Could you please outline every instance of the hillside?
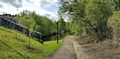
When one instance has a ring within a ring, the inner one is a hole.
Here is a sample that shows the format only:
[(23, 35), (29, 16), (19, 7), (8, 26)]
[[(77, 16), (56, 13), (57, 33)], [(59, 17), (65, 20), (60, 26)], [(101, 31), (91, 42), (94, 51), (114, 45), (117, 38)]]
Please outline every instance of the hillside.
[(29, 38), (20, 33), (17, 33), (18, 40), (17, 38), (16, 40), (16, 32), (13, 30), (8, 29), (3, 27), (0, 27), (0, 58), (5, 59), (44, 59), (53, 52), (60, 47), (60, 45), (64, 42), (62, 41), (61, 40), (60, 44), (55, 43), (57, 42), (49, 42), (42, 44), (37, 41), (33, 39), (31, 39), (31, 47), (29, 50), (28, 46), (29, 42)]

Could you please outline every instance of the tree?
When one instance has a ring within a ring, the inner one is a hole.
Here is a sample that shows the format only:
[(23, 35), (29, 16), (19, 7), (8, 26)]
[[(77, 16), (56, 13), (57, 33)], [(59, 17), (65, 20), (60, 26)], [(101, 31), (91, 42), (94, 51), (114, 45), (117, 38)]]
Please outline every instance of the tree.
[(48, 36), (53, 34), (54, 32), (55, 34), (56, 27), (55, 29), (56, 24), (50, 19), (44, 16), (43, 16), (36, 14), (33, 10), (33, 12), (28, 11), (24, 11), (20, 13), (16, 18), (17, 19), (19, 24), (24, 26), (30, 29), (30, 32), (32, 32), (32, 30), (38, 31), (38, 32), (42, 33), (42, 36)]
[(52, 23), (54, 22), (48, 18), (44, 16), (42, 16), (36, 20), (38, 21), (36, 22), (39, 22), (36, 27), (35, 30), (41, 32), (43, 36), (46, 36), (54, 33), (56, 29), (55, 26), (57, 24)]
[(31, 17), (30, 16), (30, 15), (25, 13), (25, 11), (22, 11), (24, 12), (20, 12), (22, 13), (15, 18), (19, 21), (17, 22), (23, 26), (27, 27), (29, 30), (29, 49), (30, 47), (30, 40), (31, 34), (35, 26), (35, 22), (33, 18)]
[(64, 18), (60, 18), (60, 20), (58, 22), (58, 27), (59, 29), (58, 30), (59, 32), (66, 31), (66, 22), (62, 19)]
[[(64, 16), (65, 16), (66, 13), (67, 13), (68, 16), (65, 17), (73, 18), (72, 19), (71, 25), (73, 25), (71, 28), (71, 30), (75, 32), (76, 33), (80, 32), (84, 29), (82, 28), (85, 28), (85, 24), (87, 23), (84, 22), (86, 18), (84, 17), (86, 16), (85, 11), (86, 4), (88, 3), (88, 0), (76, 0), (72, 2), (71, 1), (61, 0), (61, 6), (59, 8), (59, 12), (58, 12), (61, 17)], [(70, 16), (69, 17), (69, 15), (70, 15)], [(75, 27), (75, 28), (74, 29), (74, 27)], [(72, 28), (73, 28), (73, 29), (72, 30)]]
[(90, 27), (94, 29), (94, 33), (95, 31), (97, 35), (101, 42), (102, 39), (103, 41), (103, 38), (106, 38), (107, 33), (106, 35), (107, 29), (107, 24), (108, 18), (112, 13), (111, 9), (107, 3), (100, 0), (90, 0), (90, 2), (86, 5), (85, 14), (86, 12), (86, 17)]

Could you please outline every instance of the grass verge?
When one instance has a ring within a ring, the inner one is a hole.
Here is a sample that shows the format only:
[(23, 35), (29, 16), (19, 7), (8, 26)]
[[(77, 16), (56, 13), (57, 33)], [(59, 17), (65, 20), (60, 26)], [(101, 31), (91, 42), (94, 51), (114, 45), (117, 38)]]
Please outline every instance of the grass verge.
[(64, 40), (61, 40), (58, 45), (56, 42), (49, 42), (42, 44), (35, 40), (31, 38), (31, 45), (30, 43), (31, 47), (32, 48), (28, 48), (29, 41), (29, 37), (26, 36), (22, 34), (18, 33), (17, 34), (18, 39), (16, 39), (16, 32), (12, 30), (2, 27), (0, 27), (0, 58), (5, 59), (44, 59), (56, 50), (61, 46)]

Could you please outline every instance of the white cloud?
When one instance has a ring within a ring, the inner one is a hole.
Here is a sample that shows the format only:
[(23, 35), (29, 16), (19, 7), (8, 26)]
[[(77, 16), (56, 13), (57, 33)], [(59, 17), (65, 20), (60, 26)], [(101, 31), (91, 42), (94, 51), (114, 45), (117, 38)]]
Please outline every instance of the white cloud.
[(30, 2), (32, 2), (34, 4), (43, 8), (47, 8), (51, 6), (57, 6), (57, 4), (58, 0), (30, 0)]
[[(57, 0), (30, 0), (30, 2), (28, 2), (25, 0), (19, 0), (21, 1), (17, 0), (0, 0), (0, 4), (4, 7), (2, 8), (0, 8), (0, 13), (7, 13), (12, 14), (16, 14), (19, 12), (24, 11), (22, 10), (36, 11), (37, 14), (43, 15), (47, 14), (52, 15), (48, 18), (52, 18), (50, 19), (55, 18), (57, 19), (57, 12), (49, 12), (51, 11), (44, 9), (47, 7), (55, 6), (55, 3), (57, 6)], [(17, 11), (18, 8), (18, 12)], [(20, 2), (21, 2), (21, 3), (20, 4)], [(44, 2), (44, 3), (43, 4), (43, 2)]]
[(3, 8), (3, 5), (0, 4), (0, 8)]
[(17, 8), (22, 7), (22, 0), (0, 0), (0, 2), (2, 2), (13, 6)]

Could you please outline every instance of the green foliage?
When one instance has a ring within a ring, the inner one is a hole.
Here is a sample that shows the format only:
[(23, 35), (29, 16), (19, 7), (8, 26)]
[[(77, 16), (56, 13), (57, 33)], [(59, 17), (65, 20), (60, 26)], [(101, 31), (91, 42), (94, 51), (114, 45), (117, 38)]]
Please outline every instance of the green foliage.
[(97, 31), (96, 30), (97, 35), (100, 40), (103, 40), (103, 38), (106, 38), (107, 30), (107, 24), (108, 18), (112, 13), (111, 9), (106, 2), (104, 2), (100, 0), (90, 0), (88, 4), (87, 5), (85, 11), (86, 9), (86, 16), (88, 20), (91, 27), (96, 29)]
[[(71, 15), (67, 17), (72, 18), (72, 20), (73, 21), (69, 22), (69, 29), (73, 32), (75, 32), (75, 35), (83, 35), (83, 34), (87, 35), (91, 35), (96, 37), (100, 39), (98, 40), (103, 40), (107, 38), (108, 38), (108, 34), (107, 36), (109, 30), (107, 26), (108, 19), (112, 14), (113, 10), (115, 7), (116, 5), (117, 7), (116, 11), (117, 10), (119, 9), (119, 1), (117, 0), (79, 0), (71, 2), (72, 1), (61, 0), (61, 6), (59, 8), (59, 15), (64, 16), (65, 13), (68, 12), (68, 15)], [(115, 5), (112, 5), (113, 4)]]
[(27, 13), (24, 11), (22, 12), (17, 16), (16, 15), (16, 20), (18, 20), (18, 23), (32, 30), (35, 30), (41, 33), (42, 33), (43, 36), (49, 35), (55, 32), (56, 28), (55, 26), (57, 25), (50, 19), (44, 16), (39, 15), (34, 12)]
[(80, 20), (73, 20), (71, 24), (70, 23), (70, 27), (71, 31), (75, 32), (75, 35), (78, 35), (79, 33), (80, 27), (79, 26), (79, 22), (78, 21)]
[(105, 22), (106, 22), (108, 17), (109, 17), (110, 14), (111, 16), (111, 12), (110, 8), (107, 3), (101, 2), (101, 0), (90, 0), (90, 1), (86, 7), (85, 11), (86, 9), (86, 16), (90, 22), (93, 27), (95, 27), (99, 26), (100, 23)]
[(61, 2), (60, 1), (61, 6), (59, 6), (59, 12), (58, 12), (60, 16), (65, 16), (63, 15), (67, 12), (69, 12), (68, 16), (69, 15), (75, 16), (72, 18), (76, 18), (77, 16), (82, 17), (84, 17), (85, 13), (84, 10), (85, 6), (88, 1), (86, 0), (78, 0), (77, 2), (73, 2), (65, 0), (60, 0)]
[(80, 18), (84, 18), (85, 16), (85, 7), (88, 2), (86, 1), (88, 0), (81, 0), (80, 2), (76, 3), (69, 4), (73, 7), (71, 7), (73, 11), (72, 12), (72, 16), (74, 19), (75, 20), (83, 20)]
[(108, 23), (108, 27), (112, 27), (114, 29), (119, 30), (120, 28), (120, 16), (119, 18), (120, 14), (120, 11), (115, 11), (117, 12), (113, 12), (115, 13), (109, 18)]
[(63, 19), (62, 17), (58, 22), (58, 30), (59, 32), (66, 31), (66, 23)]
[(66, 30), (69, 31), (70, 31), (70, 22), (66, 22)]
[(46, 17), (44, 17), (46, 16), (42, 17), (36, 21), (39, 22), (36, 26), (35, 30), (41, 32), (43, 36), (48, 35), (49, 35), (55, 32), (56, 28), (56, 26), (55, 28), (56, 24), (54, 24), (54, 22)]
[(114, 33), (112, 35), (114, 36), (113, 39), (120, 40), (119, 37), (120, 39), (120, 31), (119, 33), (120, 29), (120, 16), (119, 18), (120, 14), (120, 11), (118, 11), (114, 12), (114, 13), (109, 19), (107, 23), (107, 25), (111, 30), (110, 34), (111, 33)]
[(86, 5), (88, 2), (88, 0), (79, 0), (72, 2), (64, 0), (61, 1), (61, 6), (59, 7), (60, 9), (59, 8), (59, 13), (61, 16), (65, 16), (63, 15), (67, 12), (70, 12), (67, 14), (71, 16), (68, 18), (70, 18), (74, 19), (70, 22), (72, 23), (69, 23), (69, 27), (70, 31), (74, 32), (77, 34), (75, 35), (80, 35), (83, 30), (85, 27), (85, 23), (84, 22), (86, 14), (85, 13), (85, 9)]
[(120, 0), (110, 0), (110, 2), (109, 3), (112, 8), (113, 11), (117, 11), (120, 10)]

